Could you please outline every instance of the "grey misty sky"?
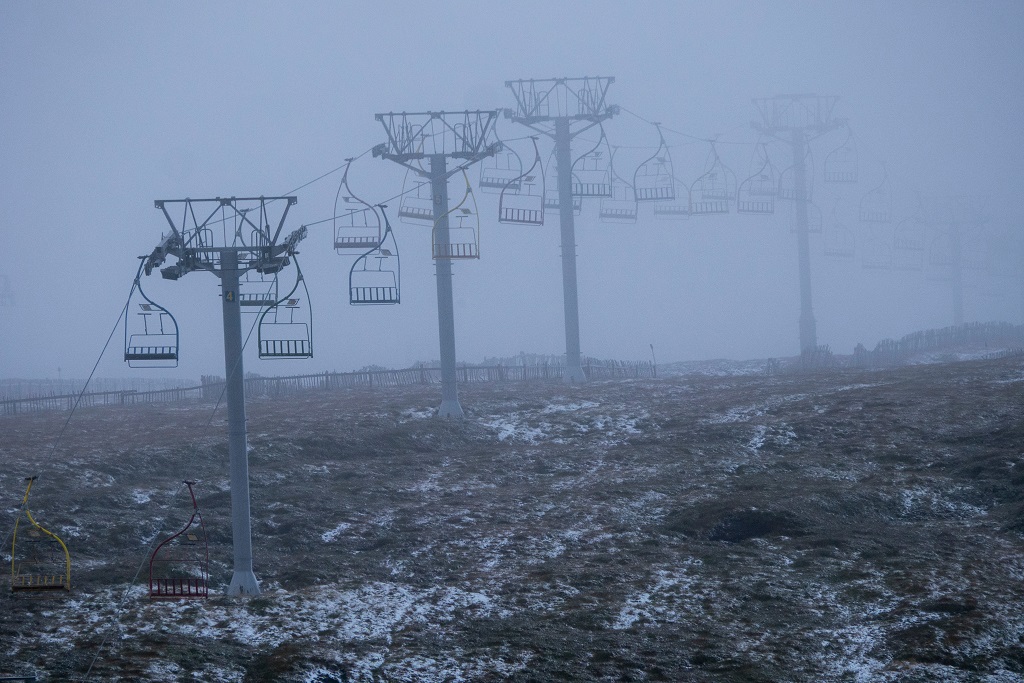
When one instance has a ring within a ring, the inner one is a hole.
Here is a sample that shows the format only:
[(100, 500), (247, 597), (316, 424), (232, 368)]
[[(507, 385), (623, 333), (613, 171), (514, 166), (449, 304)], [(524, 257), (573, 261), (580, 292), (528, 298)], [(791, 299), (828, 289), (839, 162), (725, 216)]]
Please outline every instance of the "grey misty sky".
[[(839, 115), (849, 118), (861, 152), (861, 183), (850, 188), (822, 187), (817, 197), (827, 224), (838, 221), (864, 237), (855, 212), (861, 196), (879, 182), (885, 162), (901, 217), (912, 213), (916, 195), (978, 194), (988, 197), (994, 225), (1018, 230), (1024, 70), (1020, 51), (1024, 6), (1016, 2), (436, 2), (0, 3), (0, 272), (11, 280), (16, 305), (0, 309), (0, 377), (86, 376), (98, 356), (128, 294), (139, 255), (151, 250), (167, 226), (151, 202), (158, 198), (286, 193), (385, 139), (374, 112), (510, 107), (506, 79), (615, 75), (608, 101), (695, 138), (720, 136), (720, 153), (741, 179), (748, 174), (755, 135), (751, 98), (798, 92), (840, 95)], [(582, 352), (599, 357), (646, 358), (653, 342), (661, 360), (790, 355), (796, 351), (798, 306), (795, 246), (786, 209), (771, 218), (739, 216), (618, 226), (598, 223), (594, 201), (577, 220)], [(311, 361), (266, 363), (247, 358), (247, 370), (268, 374), (353, 369), (372, 363), (397, 367), (438, 357), (430, 230), (394, 222), (403, 259), (403, 302), (399, 307), (353, 308), (344, 298), (351, 259), (333, 254), (330, 223), (313, 227), (300, 255), (314, 306), (316, 357)], [(493, 197), (480, 194), (482, 260), (454, 265), (458, 359), (474, 362), (491, 355), (564, 352), (557, 218), (541, 229), (499, 225)], [(827, 261), (818, 235), (811, 242), (818, 339), (837, 350), (951, 322), (948, 288), (919, 274), (868, 273), (854, 263)], [(181, 324), (183, 363), (177, 371), (141, 371), (154, 376), (224, 373), (217, 279), (196, 272), (173, 284), (151, 277), (143, 285)], [(376, 202), (402, 188), (402, 169), (366, 155), (352, 169), (353, 186)], [(330, 217), (340, 173), (300, 191), (287, 228)], [(1020, 319), (1020, 291), (1001, 297), (981, 296), (993, 287), (980, 283), (967, 291), (967, 319)], [(677, 173), (687, 185), (703, 171), (709, 144), (669, 134)], [(614, 145), (653, 145), (654, 129), (625, 112), (606, 126)], [(118, 332), (97, 371), (106, 376), (124, 373)], [(817, 167), (833, 142), (823, 140), (813, 148)], [(524, 134), (503, 122), (504, 136)]]

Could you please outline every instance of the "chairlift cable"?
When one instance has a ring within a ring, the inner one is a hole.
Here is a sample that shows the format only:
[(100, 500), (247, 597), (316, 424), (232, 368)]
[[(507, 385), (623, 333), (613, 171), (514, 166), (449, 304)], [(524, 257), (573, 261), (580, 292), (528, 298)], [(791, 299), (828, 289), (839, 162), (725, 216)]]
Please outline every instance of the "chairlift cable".
[[(65, 434), (69, 424), (83, 397), (114, 335), (120, 327), (122, 319), (126, 317), (131, 295), (134, 291), (138, 283), (139, 274), (137, 273), (131, 292), (117, 319), (84, 385), (78, 394), (75, 401), (58, 434), (51, 446), (47, 458), (51, 458)], [(4, 546), (10, 541), (14, 532), (12, 528), (5, 537)], [(23, 504), (19, 513), (24, 510), (27, 502), (23, 500)], [(139, 272), (140, 274), (143, 266), (140, 265)]]
[[(749, 142), (733, 141), (729, 141), (721, 140), (719, 135), (711, 138), (696, 136), (661, 125), (662, 129), (677, 135), (688, 138), (697, 142), (704, 142), (730, 145), (745, 146), (750, 144)], [(619, 109), (624, 112), (629, 114), (642, 121), (649, 124), (654, 125), (654, 122), (620, 105)], [(727, 132), (727, 135), (743, 127), (739, 125)]]

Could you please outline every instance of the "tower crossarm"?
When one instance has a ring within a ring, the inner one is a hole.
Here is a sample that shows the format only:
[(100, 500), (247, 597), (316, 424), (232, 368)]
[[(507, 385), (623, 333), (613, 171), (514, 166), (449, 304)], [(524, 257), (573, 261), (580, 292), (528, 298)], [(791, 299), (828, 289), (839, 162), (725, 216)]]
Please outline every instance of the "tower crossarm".
[(494, 126), (498, 116), (498, 110), (478, 110), (461, 112), (379, 113), (374, 117), (383, 124), (388, 141), (374, 147), (373, 154), (408, 166), (411, 161), (422, 160), (438, 154), (454, 159), (478, 160), (501, 149), (501, 145), (494, 139)]
[(606, 103), (607, 90), (614, 81), (614, 77), (584, 77), (579, 78), (566, 78), (515, 80), (506, 81), (506, 87), (510, 88), (516, 101), (516, 106), (510, 117), (517, 122), (529, 125), (561, 118), (573, 120), (585, 120), (597, 123), (614, 115), (619, 109)]
[(176, 279), (193, 270), (219, 271), (222, 254), (228, 250), (235, 252), (237, 263), (245, 270), (253, 267), (261, 272), (276, 272), (286, 265), (297, 244), (305, 235), (305, 227), (291, 233), (283, 242), (280, 238), (290, 207), (298, 201), (294, 196), (262, 197), (247, 197), (156, 200), (153, 205), (161, 210), (172, 230), (146, 259), (144, 266), (147, 275), (160, 266), (168, 254), (177, 257), (179, 263), (160, 269), (164, 278)]
[(848, 120), (834, 116), (834, 109), (839, 100), (839, 96), (822, 96), (811, 94), (799, 94), (795, 95), (781, 95), (769, 98), (757, 98), (752, 101), (762, 120), (752, 122), (752, 127), (759, 132), (776, 137), (795, 131), (803, 131), (806, 136), (815, 136), (846, 126)]

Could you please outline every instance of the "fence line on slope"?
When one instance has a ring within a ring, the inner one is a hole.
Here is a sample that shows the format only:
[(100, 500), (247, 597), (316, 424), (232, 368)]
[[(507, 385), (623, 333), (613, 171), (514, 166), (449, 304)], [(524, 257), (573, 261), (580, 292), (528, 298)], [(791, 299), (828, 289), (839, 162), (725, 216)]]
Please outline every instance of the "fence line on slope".
[[(250, 376), (245, 379), (246, 396), (252, 398), (275, 398), (309, 390), (343, 390), (398, 387), (441, 383), (440, 368), (424, 366), (397, 370), (379, 370), (348, 372), (329, 372), (301, 375), (272, 377)], [(143, 391), (131, 390), (92, 392), (81, 394), (80, 408), (102, 406), (173, 402), (192, 400), (216, 401), (225, 385), (221, 378), (204, 377), (199, 386)], [(457, 379), (464, 384), (487, 382), (559, 380), (564, 376), (565, 367), (560, 365), (506, 366), (498, 365), (457, 367)], [(0, 400), (0, 416), (5, 416), (52, 410), (63, 411), (71, 410), (79, 394), (64, 394)], [(656, 376), (651, 362), (610, 361), (601, 363), (589, 362), (583, 366), (585, 375), (591, 380), (610, 379), (648, 378)]]

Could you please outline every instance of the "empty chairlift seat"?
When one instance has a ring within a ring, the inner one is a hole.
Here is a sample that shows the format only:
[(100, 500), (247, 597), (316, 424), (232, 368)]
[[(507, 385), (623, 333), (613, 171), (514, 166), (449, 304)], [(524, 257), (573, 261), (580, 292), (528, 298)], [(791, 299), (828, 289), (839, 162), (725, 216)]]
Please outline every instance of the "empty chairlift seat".
[(36, 521), (28, 507), (28, 499), (33, 483), (37, 477), (26, 478), (27, 486), (20, 511), (16, 520), (12, 535), (11, 576), (11, 592), (38, 592), (69, 591), (71, 586), (71, 565), (69, 552), (65, 544), (57, 535), (45, 528)]
[(264, 311), (260, 317), (258, 328), (258, 349), (260, 359), (300, 359), (312, 357), (312, 317), (308, 294), (297, 259), (293, 259), (297, 272), (297, 281), (289, 294)]
[(734, 175), (722, 162), (712, 144), (705, 173), (691, 184), (689, 210), (690, 215), (724, 214), (729, 212), (730, 201), (734, 198), (736, 185)]
[(125, 342), (124, 359), (130, 367), (177, 367), (179, 334), (177, 324), (174, 318), (167, 310), (148, 299), (142, 290), (138, 276), (129, 300), (128, 311), (125, 322)]
[(194, 481), (186, 481), (192, 504), (191, 515), (183, 527), (159, 543), (152, 554), (150, 560), (149, 594), (151, 598), (163, 600), (172, 599), (205, 598), (209, 595), (209, 558), (208, 543), (204, 524), (193, 490)]
[[(400, 262), (397, 243), (385, 213), (385, 233), (380, 245), (364, 253), (354, 262), (349, 274), (349, 286), (350, 304), (355, 305), (375, 304), (379, 305), (400, 304)], [(382, 214), (385, 207), (381, 207)]]
[(512, 179), (502, 188), (499, 200), (499, 222), (503, 223), (527, 225), (543, 225), (544, 219), (545, 176), (535, 138), (533, 139), (534, 155), (532, 165), (518, 176)]
[[(354, 195), (349, 184), (349, 173), (353, 159), (348, 159), (335, 202), (334, 217), (335, 249), (340, 254), (361, 253), (380, 244), (383, 234), (381, 221), (377, 209)], [(339, 207), (338, 198), (343, 199), (343, 204)]]
[(659, 124), (654, 124), (659, 134), (659, 146), (653, 155), (638, 166), (634, 174), (632, 186), (636, 201), (641, 202), (664, 202), (673, 201), (676, 196), (675, 187), (676, 183), (670, 151), (661, 132)]

